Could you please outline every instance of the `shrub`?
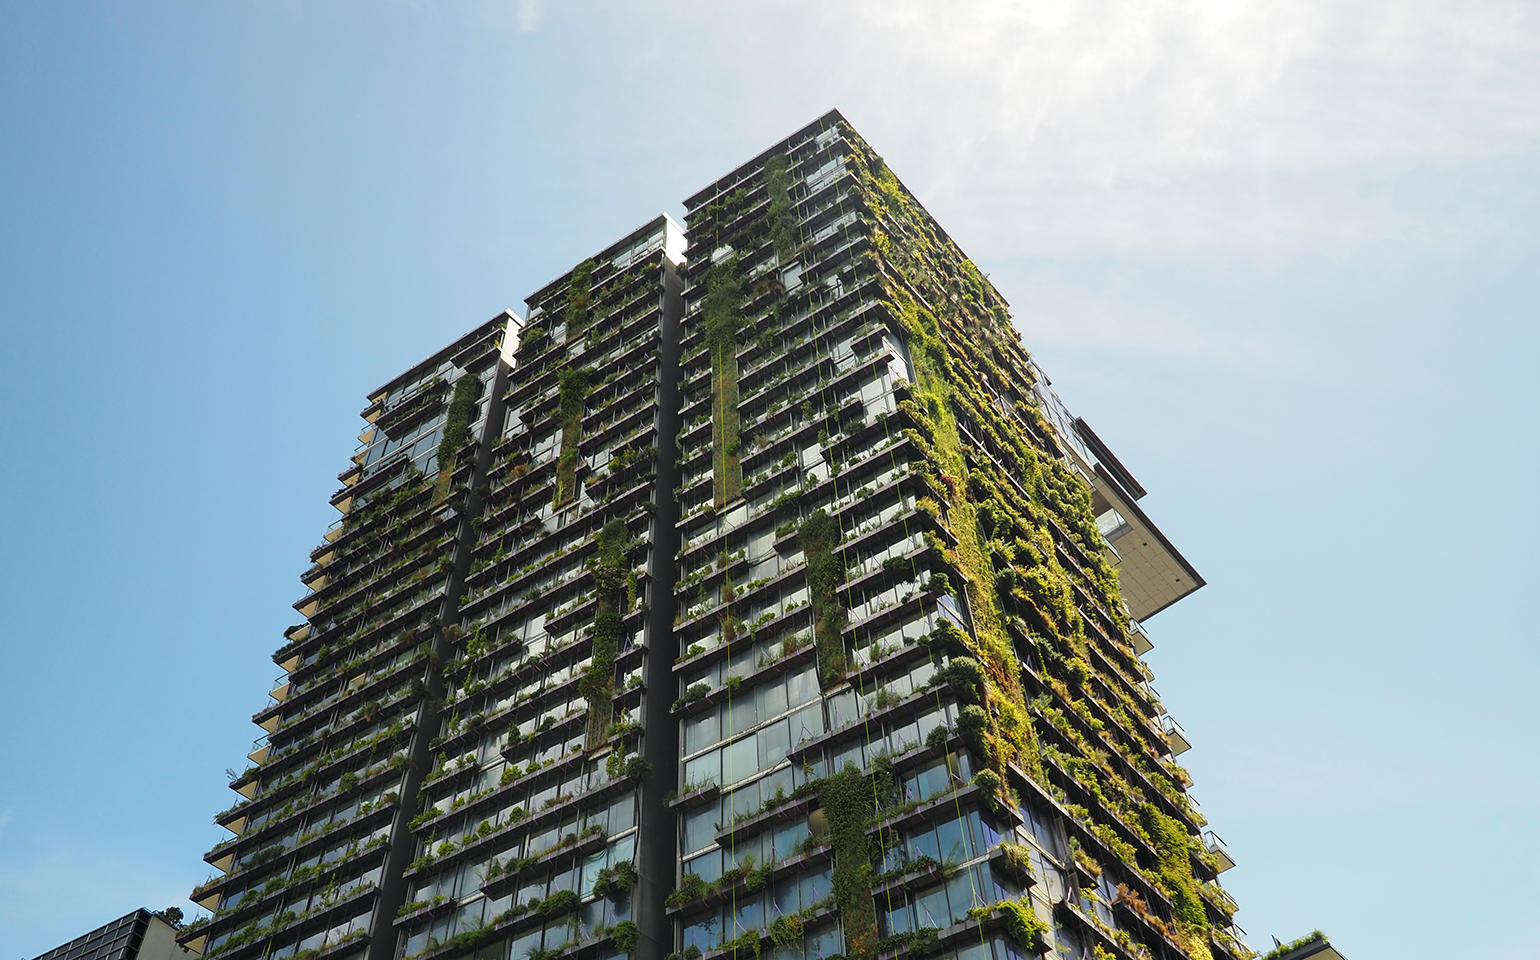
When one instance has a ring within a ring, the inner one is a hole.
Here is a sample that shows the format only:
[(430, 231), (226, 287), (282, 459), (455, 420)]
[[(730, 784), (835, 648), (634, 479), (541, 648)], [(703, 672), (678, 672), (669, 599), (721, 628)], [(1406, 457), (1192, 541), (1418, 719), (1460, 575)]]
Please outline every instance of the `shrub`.
[(1022, 947), (1035, 952), (1041, 952), (1044, 947), (1044, 938), (1049, 930), (1048, 924), (1037, 915), (1029, 901), (1023, 900), (1003, 900), (994, 905), (1004, 910), (1006, 931), (1011, 938)]
[(625, 920), (616, 924), (610, 931), (610, 936), (616, 947), (628, 954), (634, 953), (639, 941), (639, 929), (635, 921)]
[(801, 916), (797, 914), (790, 914), (778, 918), (771, 923), (769, 930), (773, 942), (780, 947), (801, 941), (804, 935), (804, 925)]
[(622, 860), (612, 868), (611, 885), (620, 890), (630, 890), (635, 886), (638, 880), (638, 873), (633, 862), (628, 860)]
[(707, 892), (708, 886), (704, 880), (698, 874), (686, 872), (683, 876), (675, 890), (669, 894), (665, 901), (665, 906), (680, 906), (694, 902), (703, 898)]

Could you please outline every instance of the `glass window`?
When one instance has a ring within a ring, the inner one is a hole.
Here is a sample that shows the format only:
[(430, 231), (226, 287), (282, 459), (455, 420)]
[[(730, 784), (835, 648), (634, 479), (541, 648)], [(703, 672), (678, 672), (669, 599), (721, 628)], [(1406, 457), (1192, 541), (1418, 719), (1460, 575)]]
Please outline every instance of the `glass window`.
[(707, 715), (687, 721), (685, 733), (685, 750), (686, 754), (694, 753), (714, 743), (720, 738), (719, 733), (718, 714), (713, 711)]
[(759, 769), (767, 768), (786, 758), (790, 748), (790, 728), (788, 720), (781, 720), (759, 731), (756, 736), (758, 740)]
[(723, 772), (724, 782), (731, 783), (751, 775), (759, 769), (756, 737), (750, 736), (741, 739), (731, 744), (723, 750)]

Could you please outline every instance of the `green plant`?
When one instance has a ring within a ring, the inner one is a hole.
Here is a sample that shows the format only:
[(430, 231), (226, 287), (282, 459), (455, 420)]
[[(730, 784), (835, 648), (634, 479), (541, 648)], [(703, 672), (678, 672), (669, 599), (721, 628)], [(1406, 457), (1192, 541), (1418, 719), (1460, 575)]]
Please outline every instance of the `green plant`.
[(469, 428), (481, 386), (480, 379), (471, 375), (462, 375), (456, 382), (445, 420), (444, 432), (438, 449), (437, 460), (441, 474), (453, 470), (455, 453), (469, 440)]
[(772, 941), (779, 946), (784, 946), (802, 941), (804, 934), (804, 922), (799, 914), (790, 914), (779, 917), (770, 924), (769, 930)]
[(1037, 915), (1028, 898), (998, 901), (994, 906), (1004, 911), (1006, 932), (1017, 944), (1030, 951), (1041, 953), (1046, 949), (1045, 938), (1050, 929), (1048, 924)]
[(1275, 960), (1301, 947), (1314, 943), (1326, 941), (1327, 937), (1323, 932), (1317, 929), (1301, 938), (1279, 946), (1257, 958), (1257, 960)]
[(829, 824), (829, 831), (834, 853), (833, 890), (845, 926), (847, 949), (852, 956), (867, 960), (874, 955), (877, 937), (875, 905), (871, 891), (871, 869), (865, 831), (871, 818), (873, 786), (852, 764), (848, 763), (843, 771), (823, 780), (819, 792), (821, 805)]
[(847, 617), (837, 593), (845, 578), (844, 562), (833, 552), (842, 538), (838, 522), (820, 508), (804, 520), (800, 528), (799, 537), (806, 559), (805, 573), (814, 615), (814, 632), (820, 678), (826, 688), (846, 670), (846, 658), (842, 635)]
[(665, 906), (680, 906), (698, 901), (704, 897), (708, 890), (708, 886), (704, 879), (695, 873), (687, 872), (682, 877), (676, 888), (665, 899)]
[(1206, 931), (1210, 925), (1192, 870), (1189, 854), (1189, 834), (1181, 823), (1167, 816), (1148, 803), (1143, 803), (1138, 810), (1139, 821), (1157, 852), (1156, 877), (1172, 899), (1177, 926), (1185, 932)]
[(613, 518), (602, 527), (597, 538), (597, 555), (592, 565), (592, 573), (595, 583), (595, 612), (591, 632), (593, 653), (591, 662), (578, 685), (588, 704), (587, 747), (592, 750), (604, 740), (611, 723), (615, 691), (614, 666), (618, 638), (626, 602), (628, 564), (626, 556), (630, 541), (625, 522)]
[(586, 398), (592, 386), (592, 370), (566, 368), (558, 372), (559, 411), (562, 427), (561, 451), (558, 458), (554, 499), (555, 506), (559, 508), (567, 504), (576, 493), (576, 468), (579, 460), (583, 418)]
[(739, 496), (742, 480), (740, 453), (738, 401), (737, 335), (745, 320), (742, 310), (745, 297), (738, 271), (738, 259), (733, 256), (711, 267), (704, 280), (707, 291), (702, 306), (705, 328), (705, 341), (711, 355), (713, 390), (713, 445), (714, 503), (719, 508)]
[(540, 904), (540, 912), (548, 916), (556, 916), (572, 912), (580, 905), (581, 899), (576, 892), (569, 890), (561, 890), (545, 898)]
[(634, 953), (639, 941), (639, 928), (635, 922), (628, 920), (624, 920), (615, 924), (610, 931), (610, 937), (617, 948), (628, 954)]
[(618, 890), (630, 890), (635, 886), (639, 878), (636, 868), (633, 862), (629, 860), (621, 860), (612, 869), (611, 885)]
[(739, 936), (725, 941), (721, 945), (722, 954), (730, 960), (744, 960), (751, 955), (756, 958), (760, 956), (762, 948), (762, 934), (756, 930), (748, 930)]
[(972, 781), (974, 785), (978, 786), (991, 809), (999, 809), (1003, 787), (1003, 780), (995, 770), (986, 768), (975, 774)]
[(798, 222), (792, 211), (790, 192), (792, 181), (787, 168), (787, 160), (784, 155), (778, 154), (768, 159), (765, 164), (765, 175), (768, 198), (768, 214), (770, 222), (770, 238), (778, 255), (783, 259), (790, 256), (798, 238)]

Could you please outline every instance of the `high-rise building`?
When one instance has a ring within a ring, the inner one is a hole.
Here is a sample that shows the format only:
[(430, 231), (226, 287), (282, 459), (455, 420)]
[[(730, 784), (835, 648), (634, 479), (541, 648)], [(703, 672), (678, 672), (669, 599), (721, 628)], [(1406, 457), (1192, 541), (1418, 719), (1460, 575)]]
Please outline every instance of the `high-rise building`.
[(211, 915), (182, 934), (208, 957), (269, 958), (544, 960), (821, 960), (1009, 960), (1048, 952), (1058, 957), (1249, 958), (1217, 875), (1234, 863), (1187, 797), (1188, 776), (1173, 758), (1189, 745), (1151, 688), (1143, 621), (1204, 583), (1137, 504), (1146, 492), (1087, 424), (1068, 413), (1020, 342), (1004, 299), (842, 117), (831, 112), (685, 201), (687, 230), (660, 216), (527, 297), (528, 317), (498, 316), (370, 395), (360, 446), (333, 502), (345, 515), (313, 555), (299, 624), (274, 658), (286, 672), (256, 720), (268, 732), (233, 785), (243, 799), (216, 819), (235, 834), (207, 856), (222, 873), (192, 895)]
[(38, 956), (33, 960), (192, 960), (196, 955), (177, 943), (177, 926), (180, 911), (168, 911), (170, 916), (140, 908)]

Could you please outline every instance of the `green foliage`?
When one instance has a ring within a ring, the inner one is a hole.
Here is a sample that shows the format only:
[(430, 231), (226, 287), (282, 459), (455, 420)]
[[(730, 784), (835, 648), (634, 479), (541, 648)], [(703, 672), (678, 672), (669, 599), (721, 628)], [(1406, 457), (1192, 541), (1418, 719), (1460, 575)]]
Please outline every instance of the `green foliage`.
[(1328, 940), (1327, 935), (1318, 929), (1303, 937), (1276, 947), (1272, 950), (1260, 956), (1256, 960), (1275, 960), (1303, 946)]
[(637, 755), (629, 758), (625, 766), (625, 777), (640, 781), (649, 778), (652, 768), (650, 762), (641, 756)]
[(605, 524), (597, 538), (597, 555), (591, 568), (595, 582), (595, 612), (592, 630), (592, 660), (578, 685), (588, 704), (587, 748), (593, 749), (606, 738), (611, 724), (615, 692), (614, 667), (618, 638), (625, 608), (628, 567), (626, 552), (630, 544), (629, 533), (623, 521), (614, 518)]
[(773, 943), (780, 947), (800, 942), (804, 935), (804, 924), (800, 914), (790, 914), (779, 917), (770, 924), (769, 931)]
[(739, 936), (725, 941), (720, 945), (724, 955), (729, 960), (747, 960), (751, 956), (755, 958), (760, 957), (762, 946), (762, 934), (757, 930), (749, 930)]
[(592, 297), (591, 290), (591, 277), (594, 266), (593, 260), (585, 260), (574, 268), (569, 280), (565, 310), (566, 342), (573, 343), (580, 337), (588, 324)]
[(981, 706), (971, 704), (961, 708), (958, 715), (957, 726), (967, 745), (981, 756), (988, 758), (987, 745), (984, 739), (989, 723), (989, 717)]
[(1031, 873), (1031, 848), (1023, 844), (1007, 841), (1000, 844), (1006, 863), (1017, 871)]
[(614, 925), (610, 932), (611, 939), (617, 948), (628, 954), (634, 953), (639, 942), (639, 927), (634, 921), (624, 920)]
[(784, 155), (777, 154), (766, 161), (765, 174), (769, 204), (770, 238), (779, 257), (784, 260), (791, 255), (798, 239), (798, 222), (792, 211), (792, 202), (790, 194), (792, 179), (788, 171), (787, 160)]
[(931, 683), (937, 685), (950, 684), (959, 702), (965, 704), (980, 704), (985, 690), (986, 677), (982, 667), (977, 660), (971, 657), (954, 657), (946, 666), (934, 674)]
[[(1017, 761), (1030, 773), (1042, 775), (1035, 734), (1025, 709), (1018, 662), (1013, 643), (1003, 627), (999, 598), (992, 587), (995, 579), (977, 509), (969, 491), (969, 469), (962, 450), (954, 407), (960, 393), (966, 393), (968, 377), (958, 376), (951, 350), (936, 316), (920, 306), (908, 292), (895, 288), (893, 310), (906, 333), (916, 376), (912, 398), (900, 405), (918, 427), (910, 436), (925, 453), (928, 468), (949, 494), (945, 522), (957, 539), (955, 557), (938, 543), (943, 562), (957, 564), (965, 575), (965, 590), (975, 633), (964, 642), (977, 656), (986, 678), (983, 700), (987, 705), (987, 729), (974, 735), (972, 746), (1003, 775), (1006, 762)], [(906, 208), (908, 196), (884, 168), (876, 175), (877, 184), (888, 184), (867, 197), (880, 206), (890, 203)]]
[(841, 541), (841, 532), (837, 521), (820, 508), (804, 520), (799, 531), (799, 538), (806, 560), (805, 570), (814, 618), (814, 631), (820, 677), (824, 687), (830, 686), (846, 670), (847, 662), (842, 633), (847, 621), (845, 609), (837, 593), (845, 578), (843, 560), (833, 552)]
[(1197, 883), (1193, 875), (1189, 853), (1189, 834), (1183, 825), (1147, 803), (1140, 805), (1138, 812), (1140, 823), (1157, 852), (1156, 877), (1172, 900), (1177, 926), (1188, 934), (1206, 931), (1209, 926), (1206, 910), (1199, 895)]
[(1083, 687), (1089, 680), (1092, 673), (1090, 665), (1083, 659), (1079, 657), (1069, 657), (1064, 662), (1066, 677), (1075, 687)]
[(881, 955), (907, 948), (911, 957), (927, 957), (939, 951), (938, 927), (923, 927), (914, 931), (891, 935), (878, 942), (875, 953)]
[(687, 871), (682, 877), (676, 889), (669, 894), (665, 901), (665, 906), (680, 906), (698, 901), (704, 897), (709, 889), (705, 880), (697, 874)]
[(571, 501), (576, 492), (576, 468), (579, 460), (582, 435), (582, 423), (587, 395), (592, 388), (593, 372), (586, 368), (576, 369), (568, 368), (558, 372), (559, 414), (562, 428), (561, 451), (558, 459), (554, 500), (555, 506), (561, 507)]
[(1050, 929), (1048, 924), (1039, 917), (1034, 910), (1028, 898), (999, 901), (994, 906), (1004, 911), (1006, 932), (1017, 944), (1030, 951), (1040, 953), (1046, 948), (1045, 938)]
[(438, 451), (437, 460), (440, 471), (453, 470), (455, 453), (470, 439), (469, 428), (481, 385), (479, 378), (468, 373), (461, 376), (456, 382), (446, 417), (444, 431)]
[(445, 946), (464, 949), (476, 947), (492, 939), (495, 934), (493, 927), (478, 927), (469, 930), (463, 931), (446, 942)]
[(582, 899), (575, 891), (567, 890), (561, 890), (545, 898), (540, 904), (539, 911), (547, 916), (557, 916), (571, 912), (577, 909)]
[(871, 891), (872, 873), (865, 831), (874, 809), (872, 784), (850, 762), (843, 771), (825, 779), (820, 786), (820, 803), (829, 825), (834, 855), (833, 892), (844, 923), (848, 951), (852, 956), (866, 960), (875, 955), (877, 937), (875, 907)]
[(1002, 778), (995, 770), (987, 768), (978, 772), (973, 778), (973, 784), (980, 788), (991, 808), (997, 809), (1002, 799), (1003, 783)]
[(738, 409), (737, 335), (745, 322), (742, 309), (745, 300), (737, 257), (731, 257), (710, 268), (705, 279), (707, 293), (701, 306), (705, 324), (705, 341), (711, 355), (713, 387), (714, 503), (719, 507), (737, 498), (741, 490), (742, 476), (740, 460), (740, 420)]

